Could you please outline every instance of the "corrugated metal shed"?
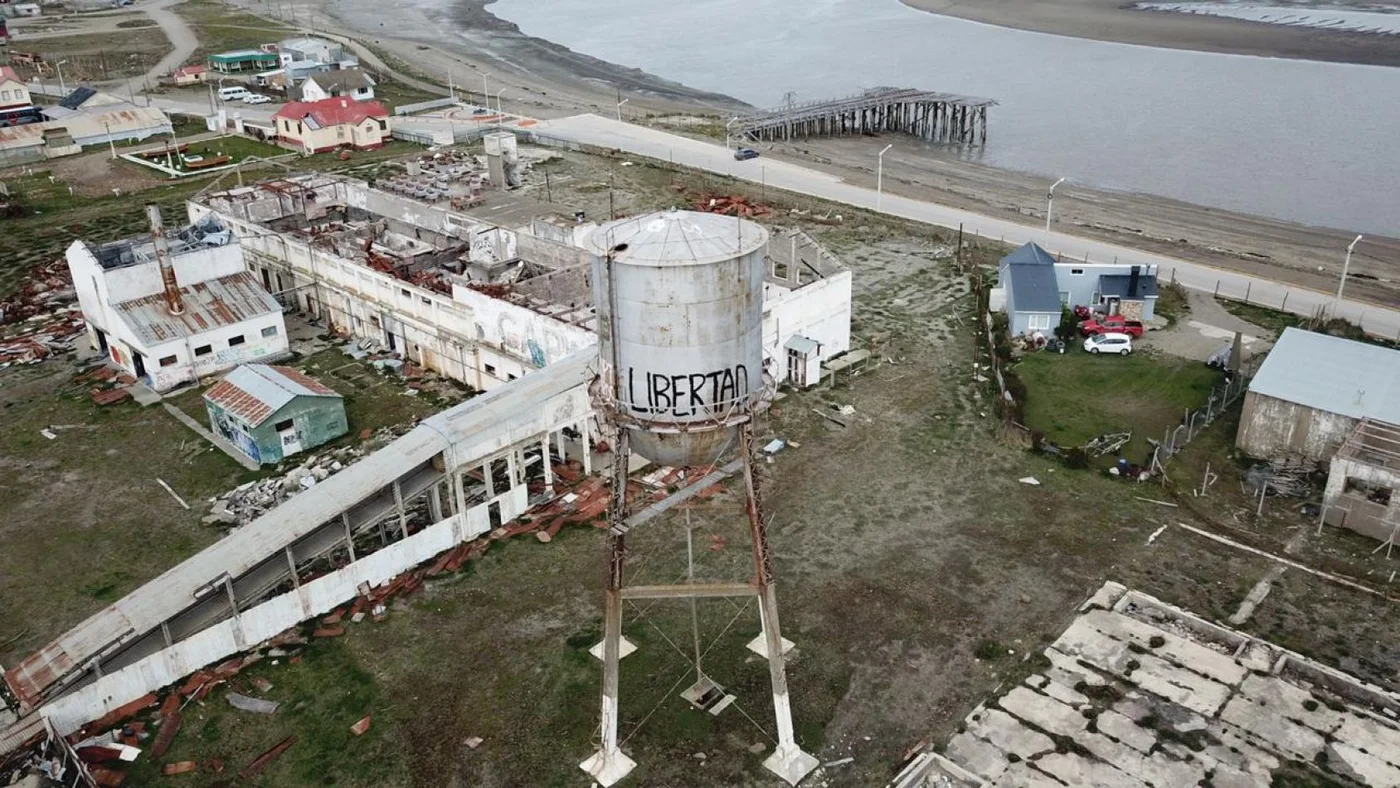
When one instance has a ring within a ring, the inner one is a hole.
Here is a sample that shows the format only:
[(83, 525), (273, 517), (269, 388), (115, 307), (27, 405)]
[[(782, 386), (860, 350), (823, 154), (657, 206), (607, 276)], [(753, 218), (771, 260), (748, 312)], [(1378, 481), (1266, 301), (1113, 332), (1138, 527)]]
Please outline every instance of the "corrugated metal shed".
[(252, 427), (256, 427), (298, 396), (329, 397), (341, 398), (340, 394), (290, 367), (258, 364), (246, 364), (237, 368), (204, 394), (204, 399), (219, 406), (225, 411), (239, 418)]
[(43, 131), (54, 129), (66, 129), (71, 136), (82, 145), (105, 143), (110, 135), (111, 140), (143, 139), (158, 134), (168, 134), (172, 131), (169, 119), (159, 108), (115, 105), (99, 107), (89, 111), (85, 108), (67, 115), (60, 120), (0, 128), (0, 150), (10, 150), (43, 145)]
[(752, 252), (764, 246), (768, 240), (768, 232), (760, 225), (741, 218), (702, 212), (671, 210), (606, 223), (594, 230), (585, 245), (592, 254), (602, 256), (625, 243), (626, 249), (613, 257), (619, 262), (634, 265), (674, 266), (701, 265), (732, 259)]
[(1249, 385), (1249, 391), (1311, 408), (1359, 419), (1367, 418), (1400, 425), (1400, 351), (1360, 342), (1287, 327)]
[(251, 273), (247, 271), (180, 288), (185, 310), (180, 316), (172, 315), (167, 309), (163, 294), (159, 293), (118, 304), (112, 309), (145, 344), (154, 345), (203, 333), (218, 327), (230, 326), (261, 316), (280, 312), (281, 306), (256, 280)]

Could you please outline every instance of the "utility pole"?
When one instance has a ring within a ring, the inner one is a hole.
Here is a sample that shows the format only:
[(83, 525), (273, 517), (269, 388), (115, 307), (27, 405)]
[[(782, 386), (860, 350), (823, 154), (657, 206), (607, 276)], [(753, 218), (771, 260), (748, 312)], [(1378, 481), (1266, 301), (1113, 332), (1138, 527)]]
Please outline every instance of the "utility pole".
[(1046, 229), (1045, 230), (1047, 245), (1048, 243), (1051, 224), (1051, 217), (1055, 188), (1066, 180), (1066, 177), (1061, 177), (1051, 186), (1047, 195)]
[(877, 157), (877, 201), (876, 208), (878, 212), (882, 207), (882, 189), (883, 159), (884, 155), (892, 148), (892, 144), (887, 144), (879, 153)]
[(1348, 273), (1350, 260), (1355, 246), (1363, 239), (1364, 235), (1357, 235), (1347, 248), (1342, 272), (1334, 303), (1333, 318), (1337, 317), (1341, 306), (1341, 302), (1346, 279)]

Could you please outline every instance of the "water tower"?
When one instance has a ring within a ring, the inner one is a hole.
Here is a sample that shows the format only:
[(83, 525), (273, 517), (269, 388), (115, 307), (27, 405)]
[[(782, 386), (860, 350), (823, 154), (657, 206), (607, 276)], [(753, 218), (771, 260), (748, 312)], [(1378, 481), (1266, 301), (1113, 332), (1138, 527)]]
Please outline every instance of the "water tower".
[[(760, 497), (754, 476), (753, 420), (768, 402), (773, 390), (763, 368), (762, 305), (768, 231), (748, 220), (705, 213), (672, 210), (603, 224), (589, 236), (600, 351), (600, 372), (593, 389), (595, 404), (613, 437), (612, 501), (609, 513), (609, 567), (602, 650), (604, 666), (601, 749), (580, 766), (606, 787), (628, 774), (635, 764), (618, 748), (618, 670), (624, 644), (620, 630), (623, 599), (676, 599), (724, 596), (757, 598), (763, 632), (750, 646), (769, 661), (778, 744), (764, 765), (794, 786), (818, 765), (814, 757), (797, 747), (785, 677), (785, 649), (792, 647), (781, 638), (773, 573)], [(632, 451), (657, 464), (700, 469), (701, 479), (653, 506), (664, 508), (697, 493), (728, 472), (742, 472), (755, 569), (751, 582), (695, 584), (692, 567), (689, 583), (664, 586), (627, 586), (624, 581), (627, 531), (647, 512), (632, 513), (625, 498), (628, 460)], [(729, 453), (738, 457), (715, 472), (713, 468)], [(697, 696), (706, 691), (703, 676), (690, 691)]]

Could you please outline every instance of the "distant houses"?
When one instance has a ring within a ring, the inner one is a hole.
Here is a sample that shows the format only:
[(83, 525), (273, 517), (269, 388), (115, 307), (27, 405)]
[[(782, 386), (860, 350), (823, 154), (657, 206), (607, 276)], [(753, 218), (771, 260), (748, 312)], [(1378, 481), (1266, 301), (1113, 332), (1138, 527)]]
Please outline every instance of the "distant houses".
[(290, 98), (295, 101), (314, 102), (330, 98), (346, 97), (359, 101), (373, 100), (375, 83), (370, 76), (357, 68), (350, 68), (311, 74), (290, 91)]
[(1121, 264), (1092, 264), (1076, 261), (1062, 262), (1034, 243), (1028, 243), (1001, 259), (997, 286), (992, 293), (992, 309), (1005, 309), (1008, 316), (1009, 332), (1014, 336), (1039, 332), (1047, 333), (1058, 325), (1063, 308), (1086, 307), (1095, 312), (1149, 322), (1155, 317), (1155, 307), (1159, 292), (1155, 267)]

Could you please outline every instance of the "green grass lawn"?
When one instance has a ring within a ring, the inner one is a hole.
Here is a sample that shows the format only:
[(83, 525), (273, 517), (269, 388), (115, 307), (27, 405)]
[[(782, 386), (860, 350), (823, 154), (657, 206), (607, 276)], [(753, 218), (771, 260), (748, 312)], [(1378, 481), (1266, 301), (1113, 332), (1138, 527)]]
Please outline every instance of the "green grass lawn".
[(1219, 373), (1203, 364), (1138, 350), (1129, 356), (1092, 356), (1076, 346), (1063, 355), (1042, 352), (1027, 355), (1015, 368), (1028, 390), (1025, 414), (1028, 427), (1043, 432), (1047, 439), (1065, 446), (1077, 446), (1102, 433), (1132, 431), (1134, 435), (1124, 454), (1134, 461), (1143, 461), (1148, 450), (1146, 438), (1161, 439), (1166, 429), (1179, 423), (1186, 411), (1204, 405), (1213, 387), (1221, 382)]

